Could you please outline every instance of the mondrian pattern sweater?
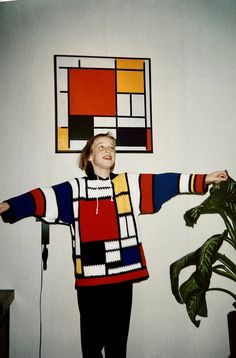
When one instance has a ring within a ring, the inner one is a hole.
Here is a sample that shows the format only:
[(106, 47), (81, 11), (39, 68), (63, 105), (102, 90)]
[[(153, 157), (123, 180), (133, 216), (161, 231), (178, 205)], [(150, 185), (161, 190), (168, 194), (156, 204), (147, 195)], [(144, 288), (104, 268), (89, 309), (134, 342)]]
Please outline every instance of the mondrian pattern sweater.
[(182, 175), (174, 173), (156, 174), (131, 174), (124, 173), (117, 175), (112, 174), (111, 178), (103, 179), (95, 177), (91, 179), (87, 177), (74, 179), (48, 188), (38, 188), (19, 196), (6, 200), (10, 205), (10, 209), (2, 215), (5, 222), (13, 223), (26, 217), (33, 216), (38, 217), (49, 223), (57, 223), (66, 224), (70, 227), (75, 274), (75, 286), (89, 286), (127, 282), (137, 282), (148, 278), (148, 272), (142, 244), (140, 238), (137, 219), (140, 214), (151, 214), (159, 211), (164, 203), (176, 195), (183, 193), (196, 193), (201, 194), (206, 192), (205, 175), (198, 174), (194, 175)]

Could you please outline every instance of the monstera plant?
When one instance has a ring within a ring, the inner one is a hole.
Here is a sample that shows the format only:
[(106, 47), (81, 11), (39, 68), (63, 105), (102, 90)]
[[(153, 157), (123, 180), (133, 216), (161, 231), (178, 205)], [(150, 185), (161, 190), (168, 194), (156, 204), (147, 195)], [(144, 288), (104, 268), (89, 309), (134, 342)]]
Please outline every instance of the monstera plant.
[[(200, 324), (200, 320), (196, 319), (197, 316), (203, 317), (207, 317), (207, 309), (206, 292), (214, 290), (222, 291), (231, 296), (233, 300), (233, 305), (236, 309), (236, 293), (222, 287), (210, 287), (212, 274), (222, 275), (228, 280), (236, 282), (236, 264), (228, 257), (219, 251), (223, 249), (223, 245), (229, 245), (235, 254), (236, 246), (236, 183), (230, 176), (227, 181), (215, 184), (210, 188), (210, 194), (206, 200), (198, 206), (187, 211), (184, 216), (185, 221), (187, 226), (193, 227), (197, 222), (200, 216), (204, 214), (216, 214), (220, 215), (224, 222), (226, 227), (223, 233), (214, 235), (205, 241), (203, 245), (194, 252), (189, 253), (175, 262), (170, 267), (170, 275), (172, 292), (178, 302), (186, 305), (187, 312), (191, 320), (197, 328)], [(195, 270), (187, 280), (180, 285), (179, 280), (180, 272), (185, 268), (192, 265), (195, 266)]]

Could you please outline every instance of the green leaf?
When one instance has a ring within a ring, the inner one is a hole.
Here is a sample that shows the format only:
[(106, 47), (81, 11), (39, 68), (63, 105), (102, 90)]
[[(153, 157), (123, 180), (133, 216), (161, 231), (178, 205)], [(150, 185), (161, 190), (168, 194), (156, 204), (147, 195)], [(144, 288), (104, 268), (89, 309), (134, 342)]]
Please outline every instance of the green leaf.
[(170, 265), (170, 272), (171, 286), (172, 292), (176, 299), (178, 303), (183, 303), (183, 301), (179, 293), (179, 275), (182, 270), (187, 267), (192, 265), (196, 265), (199, 260), (199, 255), (200, 250), (196, 251), (186, 255), (180, 259)]
[[(207, 317), (207, 311), (206, 292), (212, 290), (216, 290), (224, 292), (230, 295), (235, 299), (236, 295), (230, 291), (223, 288), (210, 288), (211, 277), (213, 272), (223, 276), (228, 279), (235, 281), (236, 277), (236, 265), (228, 258), (218, 252), (225, 240), (234, 250), (236, 246), (236, 182), (230, 178), (226, 181), (213, 185), (210, 191), (210, 196), (202, 203), (198, 206), (187, 211), (184, 216), (185, 221), (187, 226), (195, 227), (194, 226), (202, 214), (214, 214), (218, 213), (223, 219), (227, 229), (221, 234), (217, 234), (206, 240), (202, 246), (194, 252), (184, 256), (173, 263), (170, 267), (170, 275), (172, 292), (178, 302), (185, 304), (188, 315), (196, 327), (199, 327), (201, 321), (196, 319), (197, 316), (203, 317)], [(179, 277), (181, 270), (191, 265), (195, 265), (195, 270), (187, 280), (179, 287)], [(216, 262), (220, 262), (222, 264), (213, 266)]]
[(197, 222), (201, 214), (219, 213), (222, 216), (227, 216), (233, 221), (234, 229), (236, 226), (236, 183), (231, 177), (227, 181), (216, 184), (214, 184), (210, 190), (210, 196), (202, 203), (198, 206), (189, 210), (184, 214), (184, 218), (187, 226), (193, 227)]
[[(200, 325), (200, 321), (196, 319), (196, 315), (206, 317), (207, 315), (207, 305), (205, 296), (210, 284), (210, 280), (212, 275), (212, 266), (216, 260), (217, 253), (227, 235), (227, 230), (222, 234), (218, 235), (214, 235), (210, 238), (197, 250), (185, 256), (173, 263), (170, 267), (171, 286), (172, 292), (179, 303), (184, 303), (191, 321), (198, 327)], [(179, 277), (181, 270), (191, 265), (195, 265), (196, 268), (194, 273), (179, 287)]]
[(197, 223), (198, 219), (202, 213), (202, 209), (203, 209), (201, 205), (200, 205), (196, 207), (187, 211), (184, 215), (184, 218), (187, 226), (192, 227)]
[(184, 302), (186, 305), (187, 312), (191, 320), (197, 327), (200, 325), (200, 321), (195, 319), (198, 314), (198, 316), (207, 317), (207, 308), (205, 296), (205, 290), (201, 289), (196, 279), (196, 272), (191, 275), (191, 276), (187, 281), (182, 284), (180, 288), (180, 292)]
[(214, 235), (205, 242), (200, 249), (199, 258), (199, 263), (196, 270), (197, 279), (201, 287), (207, 290), (209, 286), (212, 273), (212, 266), (214, 262), (215, 262), (217, 257), (217, 253), (221, 246), (224, 240), (227, 236), (227, 232), (226, 230), (223, 234), (215, 235)]

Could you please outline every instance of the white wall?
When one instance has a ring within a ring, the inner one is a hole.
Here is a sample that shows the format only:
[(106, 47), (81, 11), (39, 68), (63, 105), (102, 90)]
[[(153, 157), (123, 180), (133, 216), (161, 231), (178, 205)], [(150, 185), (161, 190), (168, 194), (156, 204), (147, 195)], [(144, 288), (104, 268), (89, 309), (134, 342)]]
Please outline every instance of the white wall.
[[(154, 141), (154, 154), (120, 154), (117, 158), (116, 171), (151, 172), (173, 171), (188, 172), (207, 172), (227, 168), (232, 177), (236, 178), (235, 158), (236, 74), (236, 21), (236, 4), (233, 0), (51, 0), (21, 0), (14, 2), (0, 3), (0, 94), (1, 112), (0, 150), (1, 156), (0, 201), (38, 186), (50, 185), (81, 174), (76, 167), (77, 154), (54, 154), (54, 126), (55, 120), (53, 54), (150, 57), (152, 62), (152, 98)], [(184, 306), (178, 305), (170, 291), (169, 272), (170, 263), (199, 246), (208, 237), (223, 230), (223, 224), (216, 218), (204, 217), (194, 230), (186, 228), (182, 217), (185, 211), (201, 202), (202, 198), (185, 196), (174, 199), (157, 215), (141, 217), (140, 221), (151, 277), (148, 281), (136, 285), (128, 351), (128, 358), (220, 358), (229, 356), (226, 320), (226, 314), (231, 308), (232, 299), (221, 293), (208, 293), (209, 318), (202, 320), (200, 328), (196, 329), (188, 319)], [(38, 356), (39, 332), (40, 252), (40, 225), (32, 219), (27, 219), (14, 225), (0, 224), (0, 289), (15, 288), (16, 297), (11, 310), (11, 358), (33, 358)], [(52, 227), (48, 267), (44, 277), (43, 302), (43, 338), (42, 357), (61, 358), (66, 356), (73, 358), (80, 356), (79, 321), (74, 285), (69, 232), (66, 227)]]

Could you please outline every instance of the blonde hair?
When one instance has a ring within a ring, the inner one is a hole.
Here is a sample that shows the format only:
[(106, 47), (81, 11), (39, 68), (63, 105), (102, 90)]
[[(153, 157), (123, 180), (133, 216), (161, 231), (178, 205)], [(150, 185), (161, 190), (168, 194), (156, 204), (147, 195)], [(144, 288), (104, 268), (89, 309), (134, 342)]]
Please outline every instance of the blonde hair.
[[(88, 176), (89, 172), (89, 165), (91, 165), (91, 161), (90, 163), (89, 158), (90, 156), (92, 151), (92, 147), (96, 139), (102, 137), (107, 137), (111, 139), (115, 147), (116, 143), (116, 140), (114, 136), (109, 132), (105, 133), (100, 133), (90, 138), (87, 142), (84, 148), (83, 148), (79, 158), (79, 167), (82, 171), (83, 169)], [(115, 163), (111, 169), (111, 173), (113, 170), (115, 165)]]

